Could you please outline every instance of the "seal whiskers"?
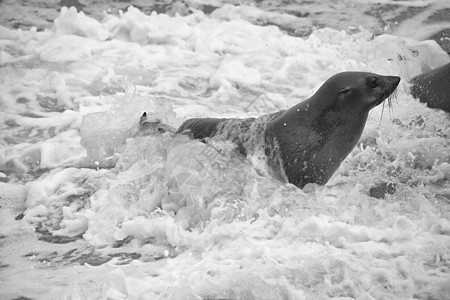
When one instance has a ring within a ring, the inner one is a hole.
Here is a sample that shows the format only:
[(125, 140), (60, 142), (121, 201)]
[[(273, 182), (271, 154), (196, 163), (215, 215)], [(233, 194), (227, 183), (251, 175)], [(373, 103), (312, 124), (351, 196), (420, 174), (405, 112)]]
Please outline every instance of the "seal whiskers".
[[(394, 118), (395, 119), (394, 111), (392, 102), (394, 101), (391, 99), (397, 99), (397, 90), (393, 90), (395, 91), (390, 95), (387, 98), (388, 105), (388, 109), (390, 120), (391, 122)], [(384, 114), (385, 104), (386, 101), (383, 101), (382, 106), (382, 112), (380, 118), (379, 126), (381, 126), (382, 118)]]

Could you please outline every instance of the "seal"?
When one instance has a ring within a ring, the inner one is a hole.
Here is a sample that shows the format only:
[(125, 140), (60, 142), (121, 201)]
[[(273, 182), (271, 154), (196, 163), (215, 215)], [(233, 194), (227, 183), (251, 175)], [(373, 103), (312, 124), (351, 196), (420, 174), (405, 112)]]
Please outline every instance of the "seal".
[(237, 119), (215, 118), (200, 118), (188, 119), (178, 128), (177, 133), (184, 133), (206, 142), (213, 140), (228, 140), (236, 144), (239, 152), (244, 155), (263, 155), (270, 175), (284, 182), (289, 182), (302, 189), (307, 183), (325, 184), (356, 145), (363, 131), (370, 110), (381, 103), (393, 94), (400, 81), (400, 77), (394, 76), (384, 76), (376, 74), (363, 72), (344, 72), (335, 75), (328, 79), (317, 91), (313, 96), (289, 109), (261, 116), (257, 118)]
[(448, 112), (450, 112), (450, 63), (425, 73), (419, 75), (410, 80), (412, 84), (411, 93), (415, 99), (419, 99), (421, 103), (426, 103), (429, 108), (438, 108)]

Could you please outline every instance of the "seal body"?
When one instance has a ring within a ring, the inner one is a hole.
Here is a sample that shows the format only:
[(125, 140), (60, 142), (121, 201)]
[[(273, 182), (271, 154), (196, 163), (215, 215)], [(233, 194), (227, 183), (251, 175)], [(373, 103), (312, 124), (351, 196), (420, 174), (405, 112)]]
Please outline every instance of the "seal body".
[(394, 92), (401, 78), (395, 76), (385, 76), (363, 72), (344, 72), (333, 76), (325, 82), (313, 96), (289, 109), (255, 118), (243, 119), (225, 119), (203, 118), (190, 119), (184, 122), (176, 133), (190, 133), (193, 138), (202, 140), (206, 142), (210, 139), (216, 139), (229, 140), (236, 144), (238, 151), (244, 155), (263, 153), (265, 157), (269, 172), (274, 177), (280, 180), (290, 182), (301, 188), (308, 183), (325, 184), (356, 145), (363, 131), (369, 111), (374, 107), (380, 104)]
[(414, 98), (418, 98), (422, 102), (426, 103), (429, 108), (438, 108), (450, 112), (450, 62), (448, 64), (417, 76), (411, 80), (412, 85), (411, 92)]

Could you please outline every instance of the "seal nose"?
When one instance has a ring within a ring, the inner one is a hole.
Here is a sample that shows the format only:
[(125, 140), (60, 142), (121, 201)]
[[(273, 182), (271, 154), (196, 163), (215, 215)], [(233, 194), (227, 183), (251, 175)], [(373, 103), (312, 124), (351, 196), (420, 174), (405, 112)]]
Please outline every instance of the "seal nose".
[(396, 87), (396, 85), (397, 87), (401, 79), (399, 76), (388, 76), (388, 80), (390, 84)]

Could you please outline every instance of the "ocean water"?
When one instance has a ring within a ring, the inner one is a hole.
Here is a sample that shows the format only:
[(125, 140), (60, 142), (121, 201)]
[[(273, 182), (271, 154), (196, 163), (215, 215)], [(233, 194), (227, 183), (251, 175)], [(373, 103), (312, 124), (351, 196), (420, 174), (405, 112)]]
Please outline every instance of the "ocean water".
[[(393, 28), (353, 26), (344, 30), (339, 26), (314, 29), (313, 23), (304, 25), (312, 32), (299, 36), (286, 28), (300, 28), (299, 22), (312, 22), (290, 16), (269, 7), (225, 4), (208, 15), (199, 10), (187, 15), (147, 14), (134, 7), (117, 14), (105, 14), (103, 20), (91, 18), (73, 8), (63, 8), (47, 30), (19, 30), (0, 27), (0, 207), (0, 294), (2, 299), (25, 297), (31, 299), (449, 299), (450, 291), (450, 114), (428, 108), (410, 95), (408, 79), (449, 62), (449, 55), (434, 41), (422, 39), (434, 29), (449, 27), (450, 19), (426, 25), (426, 17), (450, 9), (447, 1), (380, 1), (404, 7), (427, 8)], [(253, 117), (287, 108), (311, 96), (330, 75), (350, 70), (402, 76), (392, 108), (380, 106), (372, 110), (360, 142), (325, 186), (309, 185), (302, 190), (264, 175), (253, 158), (240, 157), (229, 142), (207, 145), (184, 136), (159, 132), (157, 127), (176, 128), (188, 117)], [(141, 128), (138, 123), (143, 112), (160, 125)], [(315, 5), (318, 11), (331, 11), (324, 3)]]

